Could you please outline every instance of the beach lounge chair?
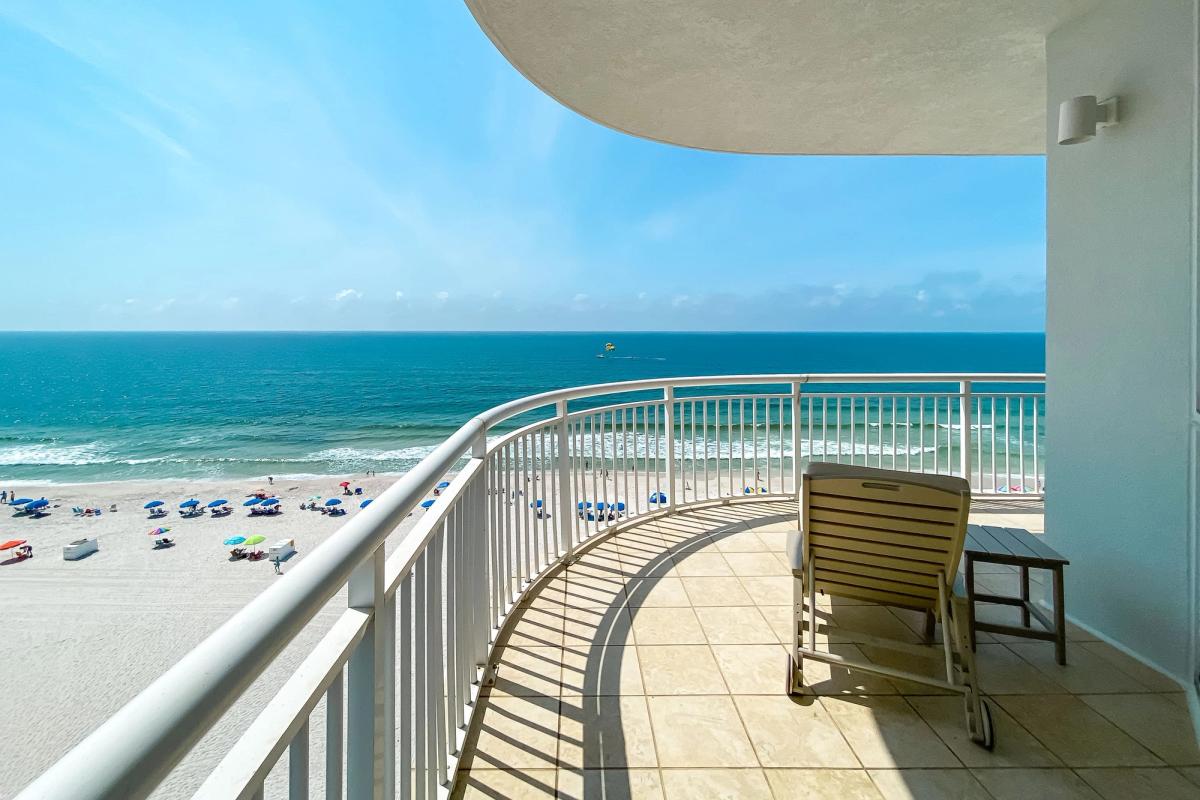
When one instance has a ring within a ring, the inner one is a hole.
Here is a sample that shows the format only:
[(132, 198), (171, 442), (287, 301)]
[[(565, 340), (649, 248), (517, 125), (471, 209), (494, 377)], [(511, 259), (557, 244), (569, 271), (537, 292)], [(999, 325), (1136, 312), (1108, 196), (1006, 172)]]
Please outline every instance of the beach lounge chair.
[(83, 516), (85, 512), (82, 507), (72, 507), (72, 513), (76, 516)]
[[(919, 474), (828, 463), (813, 463), (804, 468), (800, 504), (800, 532), (789, 537), (788, 552), (794, 579), (794, 640), (788, 666), (788, 694), (805, 692), (803, 664), (808, 659), (963, 693), (967, 729), (971, 739), (989, 750), (995, 744), (990, 710), (981, 697), (975, 659), (969, 643), (966, 599), (955, 589), (970, 504), (969, 482), (957, 477)], [(945, 679), (833, 653), (818, 647), (818, 636), (830, 630), (817, 607), (817, 594), (925, 612), (927, 638), (932, 638), (932, 620), (942, 622), (942, 651), (887, 639), (863, 636), (858, 639), (886, 649), (944, 660)]]

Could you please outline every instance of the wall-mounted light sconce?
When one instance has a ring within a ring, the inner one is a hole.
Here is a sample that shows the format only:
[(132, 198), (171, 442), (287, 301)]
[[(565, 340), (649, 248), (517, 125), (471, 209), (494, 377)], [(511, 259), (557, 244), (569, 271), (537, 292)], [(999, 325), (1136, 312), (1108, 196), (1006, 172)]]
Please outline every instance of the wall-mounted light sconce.
[(1066, 100), (1060, 104), (1058, 134), (1058, 145), (1068, 145), (1086, 142), (1095, 136), (1097, 127), (1115, 124), (1118, 120), (1118, 101), (1116, 97), (1109, 98), (1103, 101), (1098, 101), (1095, 95), (1085, 95)]

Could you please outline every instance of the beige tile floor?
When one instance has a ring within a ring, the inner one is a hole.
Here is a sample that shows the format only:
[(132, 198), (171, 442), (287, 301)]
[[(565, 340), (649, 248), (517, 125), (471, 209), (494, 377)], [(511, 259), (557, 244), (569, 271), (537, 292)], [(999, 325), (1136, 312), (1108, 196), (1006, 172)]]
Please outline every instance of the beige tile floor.
[[(997, 747), (988, 753), (966, 738), (960, 697), (928, 687), (809, 663), (805, 672), (814, 694), (797, 700), (783, 693), (792, 585), (782, 554), (787, 531), (794, 529), (795, 504), (780, 502), (711, 508), (639, 525), (590, 547), (579, 562), (546, 577), (514, 612), (493, 660), (500, 667), (481, 699), (481, 716), (464, 748), (455, 796), (499, 798), (836, 798), (843, 800), (970, 798), (1107, 798), (1168, 800), (1200, 797), (1200, 755), (1179, 685), (1079, 630), (1070, 631), (1067, 667), (1055, 664), (1051, 644), (981, 633), (977, 660), (995, 720)], [(898, 609), (826, 602), (835, 625), (919, 643), (921, 618)], [(979, 503), (974, 521), (1042, 530), (1039, 508)], [(833, 650), (911, 668), (921, 661), (862, 642), (854, 633), (830, 634)], [(1015, 592), (1015, 574), (989, 565), (979, 577), (992, 591)], [(980, 614), (1013, 622), (1016, 609), (988, 609)]]

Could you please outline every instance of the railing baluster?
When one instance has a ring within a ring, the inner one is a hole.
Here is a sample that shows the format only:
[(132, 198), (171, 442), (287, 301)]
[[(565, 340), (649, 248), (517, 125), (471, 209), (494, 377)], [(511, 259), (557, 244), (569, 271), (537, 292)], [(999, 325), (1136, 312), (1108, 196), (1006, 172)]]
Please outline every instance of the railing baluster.
[(430, 554), (428, 548), (421, 553), (414, 567), (414, 637), (415, 701), (414, 727), (415, 797), (420, 798), (436, 798), (432, 755), (432, 740), (430, 720), (433, 701), (433, 695), (430, 688), (432, 682), (430, 621), (438, 614), (431, 606), (428, 585)]
[(460, 681), (464, 651), (462, 616), (462, 604), (465, 599), (463, 590), (461, 541), (458, 534), (461, 503), (460, 498), (447, 513), (445, 525), (445, 598), (443, 612), (446, 635), (445, 660), (446, 682), (445, 688), (449, 731), (446, 741), (446, 747), (452, 754), (455, 750), (454, 732), (461, 724), (463, 702), (460, 690)]
[[(400, 660), (398, 677), (400, 689), (399, 694), (399, 736), (400, 740), (398, 769), (399, 797), (403, 800), (411, 799), (414, 778), (413, 769), (413, 724), (414, 710), (412, 678), (413, 674), (413, 579), (410, 573), (403, 578), (397, 591), (398, 600)], [(335, 685), (340, 686), (340, 677)]]
[(326, 743), (325, 794), (326, 800), (343, 800), (343, 729), (344, 725), (343, 680), (344, 671), (339, 671), (326, 691)]
[(1019, 397), (1019, 420), (1018, 424), (1019, 436), (1019, 450), (1020, 482), (1022, 494), (1027, 490), (1026, 483), (1025, 440), (1024, 434), (1025, 430), (1025, 396)]
[(1036, 492), (1043, 493), (1043, 489), (1039, 465), (1039, 441), (1041, 412), (1039, 406), (1039, 399), (1036, 394), (1033, 399), (1033, 414), (1032, 451), (1034, 486)]
[(306, 800), (309, 796), (309, 723), (306, 721), (297, 732), (289, 747), (288, 767), (289, 783), (288, 795), (290, 800)]
[(430, 652), (432, 669), (431, 692), (434, 699), (434, 764), (437, 786), (443, 786), (447, 780), (447, 733), (445, 672), (442, 658), (445, 646), (442, 615), (443, 582), (442, 578), (444, 569), (446, 522), (444, 521), (430, 543), (432, 554), (429, 580), (431, 613), (427, 620), (431, 630)]

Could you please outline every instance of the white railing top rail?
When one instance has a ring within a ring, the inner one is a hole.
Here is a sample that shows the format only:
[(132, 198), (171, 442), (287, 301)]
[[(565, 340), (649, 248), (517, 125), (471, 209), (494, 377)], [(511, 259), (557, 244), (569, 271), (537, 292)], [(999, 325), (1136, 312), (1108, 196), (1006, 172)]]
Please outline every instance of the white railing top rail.
[[(1046, 379), (1042, 373), (998, 373), (808, 374), (796, 373), (663, 378), (609, 383), (544, 392), (504, 403), (470, 419), (338, 531), (254, 600), (253, 607), (243, 608), (105, 722), (24, 790), (19, 798), (136, 798), (148, 796), (304, 627), (347, 582), (354, 569), (373, 553), (443, 476), (463, 458), (478, 454), (489, 429), (525, 412), (556, 403), (621, 393), (723, 385), (832, 384), (1038, 383)], [(406, 561), (420, 549), (407, 539), (429, 533), (435, 520), (406, 534)], [(450, 504), (441, 502), (429, 510), (439, 517)]]

